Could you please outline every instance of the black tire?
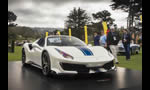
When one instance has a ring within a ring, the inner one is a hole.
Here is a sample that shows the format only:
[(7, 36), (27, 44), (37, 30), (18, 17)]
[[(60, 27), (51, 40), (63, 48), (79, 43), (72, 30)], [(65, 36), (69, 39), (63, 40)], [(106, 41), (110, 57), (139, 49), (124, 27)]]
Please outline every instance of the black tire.
[(139, 50), (140, 52), (139, 47), (138, 50), (134, 53), (139, 54)]
[(136, 54), (139, 54), (139, 51), (136, 51)]
[(26, 56), (24, 48), (22, 50), (22, 65), (24, 66), (26, 63)]
[(138, 49), (138, 51), (136, 51), (136, 54), (139, 54), (140, 50), (140, 46)]
[(43, 52), (42, 57), (42, 71), (43, 75), (48, 76), (51, 70), (50, 64), (50, 60), (49, 56), (47, 52)]

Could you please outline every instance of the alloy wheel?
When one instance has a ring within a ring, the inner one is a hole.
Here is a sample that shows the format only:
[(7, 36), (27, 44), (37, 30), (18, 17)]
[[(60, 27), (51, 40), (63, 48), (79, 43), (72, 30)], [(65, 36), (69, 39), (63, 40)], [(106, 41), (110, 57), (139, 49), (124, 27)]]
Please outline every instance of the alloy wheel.
[(48, 75), (49, 73), (49, 63), (47, 55), (44, 54), (42, 60), (42, 71), (44, 75)]

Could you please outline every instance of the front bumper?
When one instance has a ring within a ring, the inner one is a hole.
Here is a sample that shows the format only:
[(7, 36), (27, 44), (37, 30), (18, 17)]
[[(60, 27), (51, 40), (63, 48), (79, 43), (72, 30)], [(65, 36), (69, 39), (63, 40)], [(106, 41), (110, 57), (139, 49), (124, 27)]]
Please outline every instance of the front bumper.
[(101, 66), (91, 67), (87, 67), (86, 65), (78, 64), (74, 64), (64, 63), (60, 63), (60, 65), (63, 70), (70, 71), (75, 71), (79, 73), (95, 73), (102, 72), (106, 72), (110, 70), (114, 70), (115, 69), (115, 65), (114, 67), (113, 61), (111, 61)]
[(56, 74), (74, 74), (85, 73), (89, 74), (102, 72), (106, 72), (116, 70), (116, 68), (113, 62), (114, 61), (109, 61), (108, 63), (108, 61), (104, 63), (105, 62), (100, 63), (102, 62), (96, 63), (78, 63), (66, 62), (58, 61), (57, 63), (56, 61), (55, 67), (53, 64), (52, 70), (56, 72)]

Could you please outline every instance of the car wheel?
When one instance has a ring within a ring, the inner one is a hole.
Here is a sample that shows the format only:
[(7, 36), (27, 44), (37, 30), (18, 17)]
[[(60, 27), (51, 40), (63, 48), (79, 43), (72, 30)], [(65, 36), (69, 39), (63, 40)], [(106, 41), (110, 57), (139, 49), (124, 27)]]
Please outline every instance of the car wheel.
[(139, 54), (139, 51), (136, 51), (136, 54)]
[(140, 50), (140, 48), (138, 48), (138, 51), (137, 49), (136, 54), (139, 54)]
[(22, 64), (25, 65), (26, 63), (26, 56), (24, 48), (22, 50)]
[(139, 54), (139, 50), (138, 51), (137, 49), (136, 54)]
[(51, 69), (50, 68), (50, 60), (49, 56), (47, 52), (44, 52), (42, 56), (42, 71), (45, 76), (48, 76)]

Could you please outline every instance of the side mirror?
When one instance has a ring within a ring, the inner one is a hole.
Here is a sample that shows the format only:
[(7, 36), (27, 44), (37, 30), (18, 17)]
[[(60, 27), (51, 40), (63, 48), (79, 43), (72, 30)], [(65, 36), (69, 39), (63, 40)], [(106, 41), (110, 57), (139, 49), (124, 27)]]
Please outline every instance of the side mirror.
[(33, 43), (32, 46), (32, 48), (37, 48), (41, 50), (43, 49), (38, 45), (39, 44)]
[(38, 47), (39, 46), (35, 43), (32, 44), (33, 49), (34, 47)]
[(93, 44), (89, 44), (87, 45), (91, 47), (92, 45)]

